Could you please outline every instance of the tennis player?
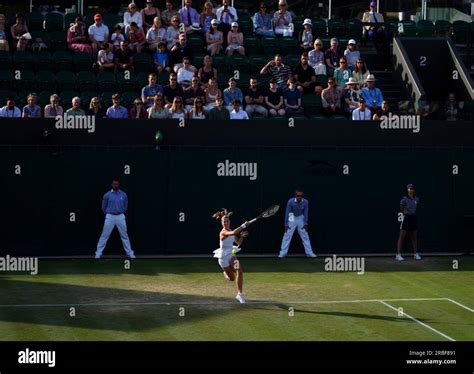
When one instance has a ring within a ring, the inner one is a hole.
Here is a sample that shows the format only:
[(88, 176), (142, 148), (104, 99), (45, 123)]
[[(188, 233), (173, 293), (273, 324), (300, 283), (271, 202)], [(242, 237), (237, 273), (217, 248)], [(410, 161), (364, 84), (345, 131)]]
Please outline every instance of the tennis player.
[(419, 198), (415, 194), (415, 186), (412, 184), (408, 184), (406, 188), (407, 188), (407, 194), (401, 199), (400, 204), (400, 210), (403, 215), (403, 220), (400, 227), (400, 233), (399, 238), (397, 244), (397, 250), (396, 261), (403, 261), (404, 259), (401, 255), (402, 245), (408, 231), (411, 237), (412, 244), (414, 252), (414, 260), (421, 260), (421, 256), (417, 253), (417, 232), (418, 226), (416, 212), (419, 202)]
[(245, 303), (246, 300), (243, 294), (243, 272), (239, 262), (232, 251), (236, 252), (240, 251), (240, 246), (242, 243), (244, 238), (248, 235), (248, 231), (242, 231), (251, 223), (247, 221), (236, 229), (234, 231), (229, 227), (231, 222), (229, 218), (233, 213), (224, 208), (222, 210), (213, 214), (213, 218), (221, 220), (222, 228), (219, 234), (220, 247), (214, 251), (214, 257), (218, 258), (218, 262), (224, 272), (224, 275), (227, 280), (232, 282), (236, 279), (236, 283), (238, 292), (235, 298), (241, 303)]

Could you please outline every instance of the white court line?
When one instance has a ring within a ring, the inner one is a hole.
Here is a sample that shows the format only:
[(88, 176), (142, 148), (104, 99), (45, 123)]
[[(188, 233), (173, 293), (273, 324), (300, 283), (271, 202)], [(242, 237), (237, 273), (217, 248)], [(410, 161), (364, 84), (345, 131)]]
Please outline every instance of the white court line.
[(471, 312), (474, 312), (474, 309), (468, 307), (454, 300), (447, 298), (446, 299), (446, 300), (451, 302)]
[[(215, 305), (241, 305), (233, 301), (209, 302), (188, 302), (184, 301), (180, 302), (176, 301), (172, 301), (168, 302), (134, 302), (112, 303), (91, 303), (47, 304), (0, 304), (0, 308), (40, 307), (53, 307), (90, 306), (94, 307), (107, 306), (136, 306), (159, 305), (194, 305), (198, 306)], [(246, 304), (257, 305), (294, 304), (306, 304), (310, 305), (325, 304), (354, 303), (364, 303), (386, 301), (436, 301), (449, 300), (445, 298), (404, 298), (400, 299), (385, 299), (349, 300), (332, 300), (310, 301), (247, 301)]]
[[(451, 341), (455, 341), (456, 340), (452, 338), (439, 331), (428, 325), (420, 321), (404, 312), (403, 311), (403, 315), (415, 322), (427, 328), (441, 336)], [(387, 303), (382, 300), (379, 300), (379, 302), (393, 310), (397, 312), (399, 312), (399, 310), (391, 305)]]

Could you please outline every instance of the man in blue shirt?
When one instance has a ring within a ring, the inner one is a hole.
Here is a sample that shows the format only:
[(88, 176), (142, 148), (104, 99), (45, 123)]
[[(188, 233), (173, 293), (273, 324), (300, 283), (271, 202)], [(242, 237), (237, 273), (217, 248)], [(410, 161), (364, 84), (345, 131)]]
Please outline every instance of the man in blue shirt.
[(98, 243), (95, 258), (100, 259), (104, 250), (109, 237), (115, 226), (118, 228), (124, 249), (128, 257), (132, 259), (136, 258), (132, 249), (128, 235), (125, 217), (125, 213), (128, 207), (128, 199), (126, 193), (120, 190), (120, 182), (118, 178), (114, 178), (112, 181), (112, 190), (104, 194), (102, 204), (102, 210), (106, 217), (102, 233)]
[(299, 188), (295, 190), (295, 197), (290, 199), (287, 204), (285, 215), (285, 231), (282, 242), (279, 258), (283, 258), (287, 256), (290, 243), (295, 230), (296, 228), (302, 240), (307, 257), (313, 258), (317, 256), (313, 253), (307, 229), (308, 225), (308, 213), (309, 201), (303, 198), (304, 193), (303, 190)]
[(148, 75), (148, 82), (149, 84), (147, 86), (143, 87), (141, 95), (142, 96), (142, 100), (145, 105), (145, 110), (153, 105), (155, 96), (159, 93), (163, 96), (163, 89), (161, 85), (157, 84), (157, 78), (156, 74), (152, 73)]
[(110, 119), (120, 119), (129, 118), (129, 114), (127, 109), (124, 107), (120, 105), (120, 95), (115, 93), (112, 97), (112, 99), (113, 105), (107, 109), (106, 116)]
[(361, 91), (361, 95), (363, 99), (365, 99), (366, 104), (372, 113), (374, 113), (380, 109), (382, 104), (383, 98), (382, 93), (380, 89), (375, 87), (375, 82), (376, 80), (373, 74), (369, 74), (367, 78), (367, 87), (364, 87)]

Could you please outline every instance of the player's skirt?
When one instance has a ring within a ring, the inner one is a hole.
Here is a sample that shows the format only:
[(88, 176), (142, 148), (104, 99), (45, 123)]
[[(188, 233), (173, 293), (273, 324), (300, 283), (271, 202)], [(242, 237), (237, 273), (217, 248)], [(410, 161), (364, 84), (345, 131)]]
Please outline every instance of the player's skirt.
[(403, 230), (409, 231), (413, 231), (418, 229), (418, 223), (417, 216), (415, 215), (405, 215), (402, 223), (400, 229)]
[[(236, 255), (229, 251), (224, 251), (220, 248), (219, 248), (214, 251), (214, 257), (218, 258), (218, 262), (222, 269), (223, 268), (230, 266), (231, 261), (234, 256)], [(240, 248), (236, 246), (233, 246), (232, 250), (235, 250), (236, 252), (240, 251)]]

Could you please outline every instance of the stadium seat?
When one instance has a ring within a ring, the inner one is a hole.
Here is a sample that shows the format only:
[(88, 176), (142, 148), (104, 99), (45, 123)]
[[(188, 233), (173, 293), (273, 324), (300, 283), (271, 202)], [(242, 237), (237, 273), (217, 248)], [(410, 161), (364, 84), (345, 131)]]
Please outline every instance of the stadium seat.
[(454, 21), (452, 25), (453, 29), (453, 33), (452, 38), (454, 43), (457, 44), (463, 44), (461, 45), (468, 44), (470, 41), (470, 26), (468, 22), (457, 20), (459, 21)]
[(213, 67), (217, 69), (219, 71), (225, 70), (226, 68), (225, 64), (226, 60), (226, 56), (222, 54), (220, 54), (212, 56), (213, 60)]
[(134, 63), (135, 73), (146, 72), (148, 73), (152, 71), (152, 57), (147, 53), (138, 53), (134, 55)]
[(323, 19), (316, 19), (312, 21), (313, 25), (313, 34), (315, 37), (316, 38), (320, 38), (328, 36), (327, 29), (326, 21)]
[(15, 87), (15, 83), (14, 76), (12, 72), (7, 70), (0, 70), (0, 90), (12, 90), (16, 89)]
[(50, 52), (46, 51), (41, 51), (39, 52), (33, 52), (34, 68), (35, 71), (53, 71), (54, 69), (54, 61)]
[(275, 37), (264, 37), (261, 39), (261, 43), (263, 50), (264, 54), (268, 55), (269, 56), (273, 56), (278, 53), (279, 53), (279, 46), (278, 39)]
[(44, 23), (46, 31), (51, 32), (58, 31), (64, 31), (64, 15), (61, 13), (50, 12), (52, 13), (47, 13), (45, 16), (45, 21)]
[(250, 69), (253, 74), (258, 75), (260, 71), (263, 67), (268, 61), (268, 58), (264, 55), (250, 55), (249, 58)]
[(76, 74), (77, 80), (77, 90), (81, 92), (90, 91), (95, 91), (96, 89), (97, 82), (95, 74), (89, 71), (81, 71)]
[[(120, 72), (115, 75), (115, 80), (118, 87), (119, 91), (123, 92), (126, 91), (132, 91), (136, 89), (137, 87), (137, 78), (135, 74), (131, 73), (130, 74), (129, 79), (125, 79), (125, 75), (124, 72)], [(102, 88), (101, 77), (101, 73), (99, 73), (98, 76), (98, 81), (99, 87), (102, 91), (106, 91), (108, 90)], [(108, 91), (115, 91), (115, 87), (114, 89)]]
[[(102, 71), (98, 73), (97, 78), (97, 85), (99, 89), (101, 92), (108, 91), (115, 91), (116, 89), (116, 77), (114, 73), (106, 71)], [(133, 91), (134, 87), (135, 81), (134, 83), (135, 76), (131, 79), (132, 83), (131, 87)], [(123, 78), (123, 72), (119, 73)], [(119, 90), (124, 91), (122, 88)]]
[(96, 91), (85, 91), (80, 94), (81, 101), (81, 108), (85, 110), (87, 110), (90, 106), (90, 102), (94, 97), (99, 96)]
[(303, 96), (303, 107), (305, 108), (305, 112), (312, 115), (317, 114), (318, 114), (321, 109), (322, 105), (321, 97), (317, 95), (308, 95), (308, 94)]
[(66, 91), (62, 91), (60, 95), (61, 101), (64, 111), (72, 107), (72, 99), (77, 96), (79, 97), (80, 96), (76, 91), (72, 90), (64, 90)]
[(448, 32), (452, 25), (451, 22), (450, 22), (446, 20), (437, 20), (435, 23), (435, 32), (438, 36), (439, 35), (445, 36)]
[(116, 92), (112, 91), (107, 91), (109, 92), (103, 92), (101, 96), (101, 100), (102, 108), (105, 110), (112, 105), (112, 95)]
[(33, 12), (29, 13), (25, 13), (25, 20), (27, 25), (30, 32), (35, 31), (40, 31), (44, 30), (44, 17), (42, 13), (38, 12)]
[(298, 54), (299, 51), (298, 42), (296, 38), (294, 38), (284, 37), (280, 39), (280, 49), (281, 53), (285, 55), (292, 54)]
[(73, 55), (74, 68), (76, 72), (85, 71), (90, 71), (93, 63), (93, 58), (92, 54), (84, 52), (75, 52)]
[(345, 23), (346, 32), (346, 36), (350, 39), (355, 39), (356, 41), (360, 41), (362, 34), (363, 26), (361, 20), (357, 19), (348, 19)]
[(267, 74), (263, 75), (260, 75), (256, 78), (258, 78), (258, 82), (260, 86), (260, 87), (264, 88), (268, 88), (269, 87), (269, 83), (271, 79), (271, 76)]
[(66, 51), (67, 49), (67, 37), (66, 32), (60, 31), (54, 31), (56, 32), (51, 32), (49, 35), (50, 44), (50, 48), (53, 52), (56, 51)]
[(13, 65), (15, 70), (33, 70), (34, 65), (33, 61), (33, 57), (31, 53), (30, 52), (22, 51), (16, 51), (13, 55)]
[(316, 75), (316, 84), (322, 86), (324, 88), (328, 87), (327, 86), (328, 76), (326, 75)]
[(247, 73), (240, 73), (238, 76), (237, 83), (238, 87), (245, 93), (245, 91), (248, 87), (249, 89), (249, 83), (251, 75)]
[(6, 51), (0, 51), (0, 70), (10, 70), (12, 67), (12, 55), (10, 52)]
[(240, 55), (234, 55), (232, 56), (228, 56), (226, 60), (226, 63), (228, 67), (228, 73), (232, 73), (237, 70), (241, 73), (248, 73), (250, 72), (250, 68), (249, 61), (248, 57)]
[(75, 90), (76, 86), (76, 76), (73, 72), (66, 70), (62, 70), (64, 71), (59, 71), (56, 76), (57, 86), (59, 91), (69, 90)]
[(121, 105), (127, 108), (131, 107), (135, 99), (140, 97), (140, 94), (134, 91), (125, 91), (121, 96)]
[(401, 22), (401, 30), (400, 27), (400, 23), (399, 26), (399, 32), (402, 36), (407, 37), (416, 37), (417, 35), (417, 30), (416, 23), (410, 20), (406, 20)]
[(346, 35), (345, 30), (345, 24), (343, 20), (339, 19), (330, 19), (332, 20), (328, 20), (328, 35), (331, 37), (339, 37), (344, 36)]
[(239, 31), (243, 33), (245, 37), (246, 36), (249, 35), (249, 36), (253, 35), (253, 23), (252, 19), (248, 17), (244, 17), (244, 18), (239, 19), (238, 24), (239, 22)]
[(420, 37), (432, 37), (435, 33), (435, 27), (432, 21), (428, 20), (419, 20), (417, 24), (417, 35)]
[(294, 32), (293, 34), (296, 38), (304, 28), (302, 24), (307, 17), (302, 15), (297, 15), (297, 16), (293, 18)]
[(321, 115), (311, 115), (310, 114), (309, 119), (317, 121), (322, 121), (328, 119), (325, 116)]
[(108, 26), (110, 35), (113, 33), (113, 30), (116, 25), (123, 22), (123, 17), (122, 17), (115, 13), (104, 13), (103, 18), (103, 20), (104, 24)]
[(33, 42), (38, 39), (41, 39), (48, 49), (50, 48), (50, 44), (51, 44), (49, 35), (46, 31), (42, 30), (40, 31), (32, 31), (31, 34), (32, 38), (32, 42)]
[(56, 71), (64, 70), (71, 71), (73, 70), (73, 61), (71, 53), (68, 51), (56, 51), (53, 55), (53, 59), (55, 62), (56, 67)]
[(245, 50), (247, 55), (250, 56), (254, 54), (258, 54), (262, 52), (260, 40), (256, 37), (250, 36), (245, 35), (244, 44)]
[(36, 82), (35, 75), (32, 70), (22, 70), (21, 73), (21, 78), (16, 80), (16, 86), (18, 91), (24, 90), (35, 91), (36, 91)]
[[(169, 83), (169, 78), (170, 74), (166, 71), (162, 71), (161, 73), (157, 75), (157, 83), (163, 86), (168, 85)], [(140, 77), (141, 76), (137, 76), (137, 83), (138, 87), (140, 90), (145, 86), (148, 84), (148, 74), (145, 74)]]
[(197, 35), (189, 35), (187, 38), (187, 44), (193, 49), (194, 53), (204, 52), (204, 41), (202, 37)]
[(296, 54), (291, 54), (293, 55), (286, 55), (285, 59), (284, 57), (284, 62), (285, 64), (290, 66), (293, 69), (295, 69), (298, 65), (300, 62), (301, 58), (300, 56)]
[(194, 61), (193, 65), (198, 69), (203, 66), (203, 60), (206, 54), (201, 52), (197, 52), (199, 53), (194, 53)]
[(50, 97), (56, 92), (52, 90), (44, 90), (40, 92), (38, 96), (38, 105), (42, 106), (43, 107), (48, 104), (50, 103)]

